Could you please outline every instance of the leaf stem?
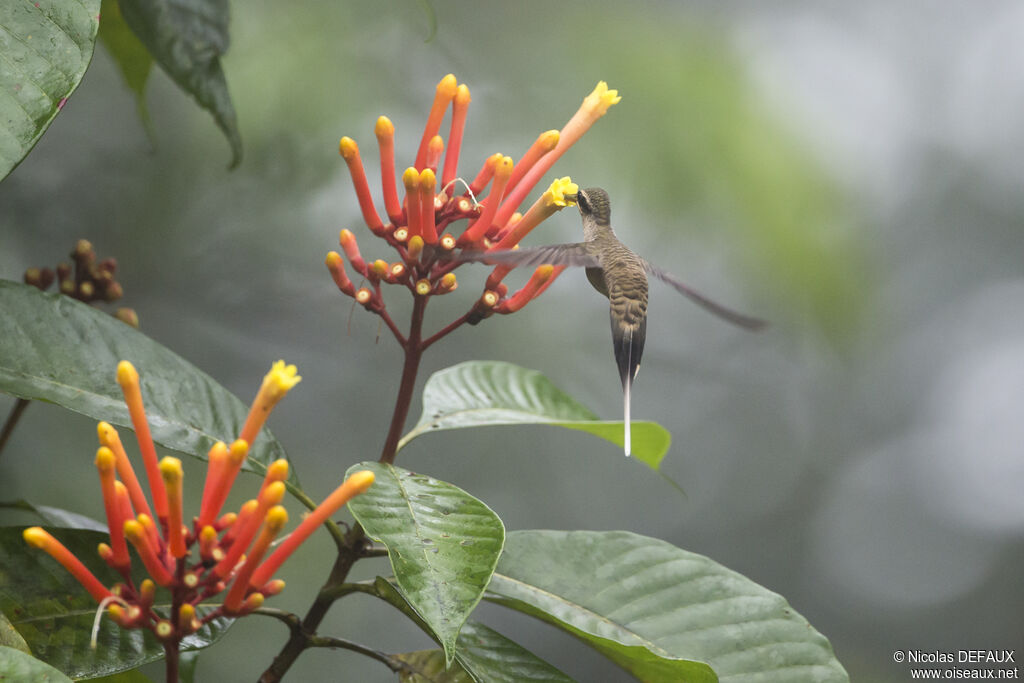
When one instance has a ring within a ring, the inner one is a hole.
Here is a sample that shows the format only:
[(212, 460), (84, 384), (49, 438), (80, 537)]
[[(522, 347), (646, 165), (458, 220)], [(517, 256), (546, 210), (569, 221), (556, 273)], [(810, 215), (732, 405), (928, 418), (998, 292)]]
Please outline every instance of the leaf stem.
[(0, 432), (0, 452), (1, 454), (10, 436), (22, 415), (24, 411), (30, 403), (30, 399), (18, 398), (15, 404), (9, 414)]

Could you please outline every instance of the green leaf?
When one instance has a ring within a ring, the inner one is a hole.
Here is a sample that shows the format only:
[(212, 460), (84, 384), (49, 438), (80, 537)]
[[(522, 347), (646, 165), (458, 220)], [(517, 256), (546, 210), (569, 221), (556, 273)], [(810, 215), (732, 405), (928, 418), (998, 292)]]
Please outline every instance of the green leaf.
[(99, 22), (100, 0), (41, 0), (34, 2), (22, 0), (0, 2), (0, 107), (0, 179), (6, 177), (30, 151), (60, 111), (67, 99), (78, 86), (92, 58)]
[[(423, 412), (418, 423), (399, 443), (399, 448), (426, 432), (471, 427), (519, 424), (547, 424), (586, 432), (621, 446), (623, 442), (623, 423), (619, 421), (600, 421), (594, 413), (558, 388), (541, 373), (508, 363), (496, 361), (469, 361), (434, 373), (428, 380), (423, 391)], [(634, 457), (656, 470), (670, 447), (671, 437), (668, 431), (656, 423), (647, 421), (633, 421), (632, 426), (632, 449)]]
[[(38, 657), (73, 678), (93, 678), (129, 670), (163, 657), (163, 647), (148, 630), (123, 630), (106, 617), (100, 621), (97, 649), (90, 647), (90, 634), (98, 605), (71, 575), (45, 552), (30, 547), (23, 541), (21, 528), (1, 527), (0, 532), (0, 575), (3, 579), (0, 595), (0, 609)], [(123, 579), (97, 557), (97, 543), (110, 541), (108, 535), (86, 530), (49, 528), (50, 532), (89, 568), (105, 585), (111, 586)], [(196, 633), (183, 639), (182, 650), (191, 650), (206, 647), (219, 639), (232, 622), (218, 617), (210, 621)]]
[(478, 683), (573, 683), (571, 678), (511, 640), (478, 622), (470, 620), (466, 622), (459, 637), (457, 659)]
[(510, 533), (499, 566), (488, 589), (487, 599), (547, 621), (578, 637), (641, 680), (654, 682), (719, 680), (724, 683), (755, 680), (761, 683), (848, 683), (849, 677), (834, 655), (828, 640), (792, 609), (782, 597), (703, 556), (690, 553), (659, 540), (627, 532), (518, 531)]
[(71, 679), (66, 676), (56, 669), (35, 658), (31, 655), (16, 649), (0, 645), (0, 681), (31, 681), (35, 683), (71, 683)]
[[(133, 669), (97, 678), (89, 679), (91, 683), (153, 683), (152, 679), (145, 675), (137, 669)], [(181, 658), (185, 658), (185, 653), (181, 653)], [(182, 677), (183, 683), (186, 680)], [(182, 671), (179, 667), (179, 673)]]
[[(31, 650), (22, 636), (1, 611), (0, 613), (0, 645), (13, 648), (23, 652), (31, 654)], [(1, 676), (0, 680), (3, 680)]]
[(232, 152), (231, 169), (241, 162), (242, 145), (234, 109), (219, 58), (226, 53), (228, 46), (229, 9), (227, 0), (119, 0), (124, 20), (166, 73), (202, 107), (212, 114), (216, 123), (228, 139)]
[(77, 513), (49, 506), (34, 505), (24, 500), (18, 500), (11, 502), (0, 502), (0, 508), (17, 509), (36, 514), (45, 525), (65, 528), (88, 529), (105, 533), (109, 530), (107, 524)]
[(473, 683), (474, 679), (458, 664), (453, 665), (450, 669), (446, 669), (446, 660), (443, 650), (431, 649), (393, 655), (400, 662), (407, 668), (399, 671), (399, 682), (404, 683)]
[(125, 83), (134, 95), (138, 114), (150, 139), (154, 141), (155, 137), (144, 94), (153, 61), (152, 56), (131, 30), (125, 22), (117, 0), (102, 0), (99, 39), (118, 66)]
[(348, 474), (360, 470), (372, 470), (377, 478), (367, 492), (349, 502), (349, 509), (368, 535), (386, 545), (397, 585), (403, 596), (436, 636), (445, 651), (447, 663), (452, 661), (459, 630), (482, 596), (501, 553), (504, 541), (504, 527), (497, 515), (482, 502), (451, 484), (390, 465), (376, 462), (364, 462), (350, 468)]
[[(130, 360), (140, 372), (142, 392), (153, 438), (163, 446), (204, 459), (210, 447), (218, 440), (229, 442), (238, 436), (248, 411), (247, 406), (203, 372), (155, 341), (103, 312), (59, 294), (48, 294), (26, 285), (0, 280), (0, 379), (0, 390), (18, 397), (48, 401), (80, 413), (126, 427), (131, 424), (116, 377), (116, 364), (123, 359)], [(265, 428), (252, 447), (244, 468), (262, 473), (268, 463), (285, 455), (282, 447)], [(253, 394), (258, 387), (258, 378), (254, 378)], [(83, 443), (84, 449), (96, 446)]]

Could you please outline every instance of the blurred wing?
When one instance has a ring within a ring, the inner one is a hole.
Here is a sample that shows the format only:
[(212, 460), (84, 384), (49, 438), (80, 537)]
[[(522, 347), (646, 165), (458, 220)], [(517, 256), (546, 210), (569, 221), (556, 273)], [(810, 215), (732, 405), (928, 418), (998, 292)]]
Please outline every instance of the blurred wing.
[(593, 267), (600, 265), (598, 259), (589, 253), (584, 243), (570, 243), (525, 249), (497, 251), (491, 252), (472, 252), (459, 254), (458, 260), (483, 262), (490, 264), (507, 264), (515, 266), (532, 266), (545, 264), (570, 266)]
[(679, 292), (710, 312), (738, 326), (751, 330), (758, 330), (767, 325), (766, 321), (744, 315), (730, 309), (711, 300), (683, 283), (670, 274), (645, 261), (644, 266), (646, 271), (651, 275), (669, 284)]

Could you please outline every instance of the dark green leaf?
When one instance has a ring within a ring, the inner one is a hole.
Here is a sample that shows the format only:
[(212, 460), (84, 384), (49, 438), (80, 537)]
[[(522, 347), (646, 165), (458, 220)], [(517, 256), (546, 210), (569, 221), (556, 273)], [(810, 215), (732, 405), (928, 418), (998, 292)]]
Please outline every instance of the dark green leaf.
[[(97, 678), (89, 679), (89, 683), (153, 683), (152, 679), (145, 675), (137, 669), (133, 669)], [(180, 656), (184, 659), (185, 653)], [(182, 677), (183, 683), (185, 683), (185, 679)]]
[(0, 3), (0, 87), (0, 179), (6, 177), (30, 151), (60, 111), (66, 100), (78, 86), (92, 58), (98, 28), (100, 0), (41, 0), (37, 2), (22, 0), (7, 0)]
[(348, 474), (358, 470), (372, 470), (377, 478), (369, 490), (349, 503), (349, 509), (370, 537), (377, 539), (387, 547), (398, 588), (403, 596), (436, 636), (445, 651), (449, 664), (454, 656), (456, 639), (464, 622), (481, 598), (500, 555), (504, 541), (504, 527), (495, 513), (479, 500), (451, 484), (390, 465), (373, 462), (365, 462), (351, 467)]
[[(101, 619), (98, 637), (98, 646), (95, 650), (90, 647), (90, 634), (98, 604), (67, 571), (43, 551), (29, 547), (22, 539), (22, 528), (4, 527), (0, 529), (0, 576), (3, 580), (0, 596), (0, 608), (39, 658), (74, 678), (93, 678), (132, 669), (163, 657), (163, 647), (147, 630), (123, 630), (107, 618)], [(98, 542), (110, 540), (106, 534), (84, 530), (50, 528), (50, 532), (86, 565), (105, 585), (112, 586), (122, 579), (97, 557), (96, 549)], [(182, 644), (183, 650), (203, 648), (218, 640), (232, 621), (218, 618), (210, 621), (198, 632), (187, 637)]]
[(457, 660), (478, 683), (572, 683), (572, 679), (508, 638), (477, 622), (470, 620), (464, 625), (458, 640)]
[[(594, 413), (558, 388), (541, 373), (508, 363), (496, 361), (470, 361), (436, 372), (428, 379), (423, 392), (423, 412), (419, 422), (400, 442), (399, 449), (418, 436), (431, 431), (483, 426), (521, 424), (547, 424), (586, 432), (621, 446), (623, 442), (623, 423), (619, 421), (600, 421)], [(634, 457), (656, 470), (670, 446), (671, 437), (667, 430), (653, 422), (635, 420), (632, 424), (632, 451)]]
[(0, 645), (13, 648), (31, 654), (29, 647), (24, 639), (7, 618), (6, 615), (0, 612)]
[(153, 60), (151, 55), (125, 22), (117, 0), (102, 0), (101, 19), (99, 30), (99, 39), (118, 66), (125, 83), (134, 95), (139, 116), (149, 137), (153, 140), (155, 136), (144, 95)]
[(232, 154), (231, 168), (241, 162), (242, 144), (237, 125), (236, 116), (220, 61), (228, 46), (229, 9), (227, 0), (119, 0), (124, 20), (164, 71), (205, 109), (210, 112), (230, 143)]
[(37, 506), (23, 500), (9, 502), (0, 502), (0, 508), (18, 509), (36, 514), (45, 525), (65, 528), (86, 529), (108, 533), (108, 524), (80, 514), (58, 508), (47, 506)]
[[(0, 280), (0, 373), (0, 390), (18, 397), (48, 401), (80, 413), (126, 427), (131, 424), (116, 377), (116, 364), (123, 359), (130, 360), (139, 371), (143, 396), (154, 440), (166, 447), (204, 459), (209, 449), (217, 440), (229, 442), (238, 436), (249, 408), (202, 371), (143, 334), (100, 311), (62, 295), (44, 293), (33, 287)], [(266, 464), (285, 455), (282, 447), (265, 428), (252, 447), (245, 468), (263, 473)], [(253, 377), (253, 396), (259, 385), (260, 377)], [(95, 448), (95, 444), (83, 444), (83, 449)]]
[(565, 629), (644, 681), (715, 681), (713, 670), (723, 683), (755, 680), (761, 683), (848, 682), (848, 675), (835, 657), (829, 642), (787, 604), (784, 598), (705, 557), (684, 551), (662, 541), (627, 532), (598, 532), (522, 531), (509, 533), (506, 548), (488, 590), (487, 599), (530, 614)]
[(417, 651), (393, 655), (398, 660), (407, 668), (399, 671), (399, 679), (401, 683), (473, 683), (474, 679), (468, 675), (460, 665), (454, 664), (450, 669), (446, 669), (446, 660), (443, 650), (435, 649)]
[(56, 669), (26, 653), (16, 649), (0, 645), (0, 681), (30, 681), (34, 683), (72, 683), (69, 678)]

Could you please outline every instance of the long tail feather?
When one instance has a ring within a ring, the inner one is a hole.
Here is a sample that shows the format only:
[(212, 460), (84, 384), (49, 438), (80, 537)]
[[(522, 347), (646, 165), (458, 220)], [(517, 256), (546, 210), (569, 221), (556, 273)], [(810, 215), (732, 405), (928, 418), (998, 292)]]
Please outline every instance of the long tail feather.
[[(624, 397), (624, 452), (626, 457), (631, 456), (631, 386), (633, 379), (633, 375), (631, 371), (626, 378), (623, 385)], [(629, 360), (629, 366), (632, 370), (632, 341), (633, 337), (632, 330), (628, 331), (627, 352), (627, 357)]]

